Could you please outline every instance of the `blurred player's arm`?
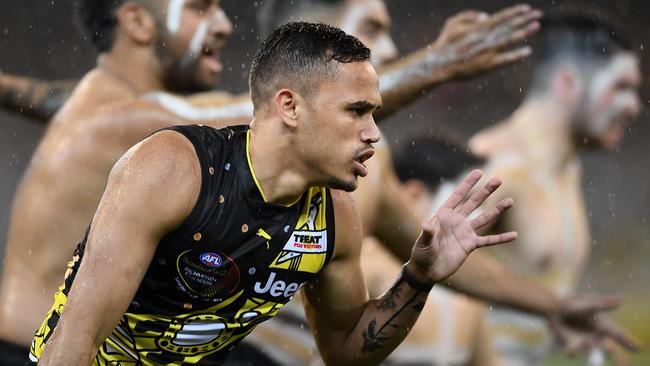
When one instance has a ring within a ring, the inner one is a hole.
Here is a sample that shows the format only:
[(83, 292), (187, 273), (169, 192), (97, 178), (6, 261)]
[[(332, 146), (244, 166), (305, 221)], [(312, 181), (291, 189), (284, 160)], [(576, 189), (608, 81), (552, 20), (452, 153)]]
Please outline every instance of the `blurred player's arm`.
[(12, 110), (33, 118), (39, 121), (46, 122), (59, 110), (72, 93), (79, 80), (68, 80), (46, 81), (20, 76), (0, 73), (0, 101), (2, 108)]
[[(430, 45), (398, 61), (378, 69), (383, 106), (373, 114), (378, 121), (390, 115), (418, 97), (424, 92), (450, 80), (466, 78), (518, 61), (528, 56), (532, 50), (527, 46), (511, 48), (515, 44), (523, 40), (535, 33), (539, 27), (538, 20), (542, 13), (525, 5), (509, 7), (492, 15), (474, 11), (465, 11), (449, 19), (445, 24), (437, 40)], [(242, 106), (251, 104), (249, 94), (234, 95), (218, 91), (195, 94), (188, 97), (187, 101), (196, 107), (223, 108), (234, 105)]]
[[(479, 251), (471, 254), (460, 269), (441, 284), (465, 294), (490, 303), (499, 304), (551, 318), (561, 317), (571, 299), (559, 299), (547, 289), (525, 277), (508, 270), (488, 254)], [(379, 154), (378, 148), (378, 154), (369, 161), (375, 160), (377, 170), (381, 171), (381, 177), (375, 179), (378, 183), (381, 194), (357, 196), (362, 217), (366, 214), (364, 208), (373, 209), (372, 198), (379, 197), (376, 225), (369, 225), (366, 234), (374, 236), (394, 255), (402, 261), (408, 260), (411, 249), (411, 243), (416, 239), (419, 232), (417, 225), (423, 218), (417, 216), (403, 198), (403, 194), (389, 155)], [(610, 297), (593, 297), (589, 306), (586, 300), (579, 303), (580, 306), (571, 306), (571, 316), (576, 316), (584, 310), (584, 315), (593, 314), (593, 306), (599, 306), (608, 309), (612, 307)], [(510, 194), (508, 181), (512, 178), (508, 171), (497, 171), (489, 174), (504, 177), (504, 187), (490, 196), (488, 205), (493, 206)], [(373, 179), (372, 171), (366, 179)]]
[[(0, 73), (0, 107), (11, 110), (45, 123), (49, 121), (64, 104), (68, 100), (79, 81), (75, 80), (42, 80), (21, 76)], [(141, 98), (158, 103), (181, 118), (191, 121), (201, 122), (206, 121), (216, 127), (222, 127), (226, 125), (217, 121), (227, 121), (228, 125), (249, 123), (253, 116), (253, 109), (249, 94), (236, 95), (221, 91), (199, 93), (185, 97), (176, 96), (168, 93), (160, 92), (146, 94)]]
[[(551, 292), (522, 276), (516, 274), (508, 270), (486, 253), (477, 252), (470, 255), (462, 267), (453, 275), (441, 283), (446, 286), (465, 294), (490, 303), (501, 304), (522, 310), (547, 316), (554, 312), (559, 301)], [(410, 255), (410, 247), (400, 243), (410, 243), (418, 236), (416, 223), (421, 220), (408, 206), (402, 198), (397, 177), (393, 174), (388, 174), (382, 179), (384, 192), (381, 196), (380, 213), (375, 230), (369, 234), (376, 236), (394, 255), (405, 261)], [(398, 229), (390, 230), (391, 226)]]
[(501, 10), (491, 15), (476, 11), (464, 11), (448, 19), (445, 23), (438, 38), (430, 45), (413, 53), (399, 61), (378, 69), (380, 80), (380, 90), (384, 106), (374, 114), (376, 119), (386, 117), (439, 84), (452, 80), (470, 77), (523, 59), (532, 52), (529, 46), (513, 46), (535, 33), (539, 28), (538, 19), (542, 16), (541, 12), (526, 5), (518, 5)]
[(360, 265), (360, 246), (362, 238), (361, 221), (350, 195), (343, 192), (333, 192), (337, 232), (335, 252), (332, 262), (319, 274), (318, 278), (307, 285), (303, 294), (307, 317), (311, 324), (320, 352), (327, 364), (338, 365), (377, 365), (401, 342), (417, 319), (432, 286), (457, 270), (469, 253), (481, 246), (492, 245), (513, 240), (517, 234), (509, 233), (480, 237), (476, 235), (475, 229), (493, 219), (510, 206), (511, 201), (505, 200), (496, 209), (471, 220), (467, 217), (499, 186), (498, 180), (493, 180), (469, 199), (467, 204), (462, 202), (469, 190), (480, 178), (480, 172), (473, 172), (463, 182), (452, 196), (436, 215), (422, 224), (422, 233), (415, 243), (409, 260), (393, 286), (378, 299), (369, 300)]
[(89, 365), (96, 354), (99, 347), (110, 334), (128, 307), (143, 278), (160, 240), (181, 223), (190, 213), (198, 197), (200, 185), (200, 167), (191, 142), (175, 132), (165, 131), (151, 137), (132, 148), (115, 166), (109, 178), (107, 186), (92, 223), (84, 256), (72, 287), (62, 316), (40, 359), (39, 365)]
[(142, 140), (143, 136), (147, 136), (161, 129), (176, 125), (183, 125), (200, 124), (219, 129), (228, 126), (249, 124), (250, 120), (249, 116), (238, 114), (221, 116), (215, 113), (209, 116), (194, 113), (186, 110), (182, 117), (172, 108), (167, 108), (156, 101), (145, 98), (140, 98), (114, 107), (110, 112), (99, 114), (93, 118), (93, 123), (88, 124), (88, 133), (95, 133), (104, 135), (108, 132), (117, 134), (121, 137), (119, 141), (128, 141), (127, 146), (131, 146)]

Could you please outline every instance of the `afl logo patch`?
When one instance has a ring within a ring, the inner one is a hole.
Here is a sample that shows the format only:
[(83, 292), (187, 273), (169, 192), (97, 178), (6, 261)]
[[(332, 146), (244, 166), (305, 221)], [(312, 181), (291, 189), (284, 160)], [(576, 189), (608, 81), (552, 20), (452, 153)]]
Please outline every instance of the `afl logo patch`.
[(177, 269), (178, 273), (177, 282), (181, 290), (208, 301), (217, 301), (230, 294), (238, 287), (240, 279), (239, 269), (234, 261), (223, 253), (205, 252), (193, 249), (181, 253), (177, 259)]
[(212, 268), (218, 267), (222, 265), (223, 261), (222, 257), (219, 254), (210, 252), (205, 252), (207, 253), (202, 253), (200, 256), (200, 261), (205, 265)]

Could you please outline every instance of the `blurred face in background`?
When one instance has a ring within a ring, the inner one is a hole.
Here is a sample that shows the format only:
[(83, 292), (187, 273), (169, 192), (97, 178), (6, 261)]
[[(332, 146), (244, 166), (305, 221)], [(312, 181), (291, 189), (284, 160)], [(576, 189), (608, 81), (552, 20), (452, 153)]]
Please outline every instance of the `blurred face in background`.
[(339, 24), (334, 24), (347, 33), (356, 37), (370, 49), (372, 57), (371, 60), (372, 65), (376, 67), (395, 59), (397, 56), (397, 49), (390, 35), (390, 29), (391, 21), (385, 3), (381, 0), (349, 0), (344, 4), (337, 23)]
[(219, 0), (166, 0), (161, 5), (163, 10), (157, 18), (160, 30), (158, 39), (157, 54), (164, 68), (164, 77), (166, 85), (172, 90), (186, 93), (211, 90), (215, 87), (223, 68), (223, 64), (220, 58), (221, 52), (233, 30), (233, 25), (221, 7)]
[(591, 78), (585, 81), (585, 88), (581, 102), (577, 107), (574, 122), (574, 132), (580, 141), (590, 146), (612, 150), (619, 145), (624, 135), (625, 130), (638, 115), (640, 111), (640, 103), (638, 91), (641, 81), (641, 75), (638, 58), (630, 52), (618, 52), (611, 59), (594, 73)]

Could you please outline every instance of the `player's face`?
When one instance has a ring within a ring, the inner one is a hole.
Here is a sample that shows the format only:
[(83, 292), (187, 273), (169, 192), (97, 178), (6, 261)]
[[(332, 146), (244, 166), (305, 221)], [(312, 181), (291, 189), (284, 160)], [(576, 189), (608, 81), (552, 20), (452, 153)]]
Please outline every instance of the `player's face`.
[(615, 56), (587, 82), (582, 105), (579, 109), (576, 124), (578, 137), (588, 144), (611, 150), (618, 146), (624, 135), (625, 130), (632, 120), (637, 117), (640, 111), (640, 104), (638, 90), (641, 80), (641, 74), (637, 57), (630, 53), (620, 53)]
[(375, 67), (397, 58), (397, 50), (389, 32), (390, 30), (390, 18), (385, 3), (381, 0), (349, 0), (345, 6), (340, 17), (339, 26), (343, 31), (356, 37), (371, 50), (372, 57), (371, 62)]
[(221, 7), (219, 0), (168, 0), (166, 8), (160, 21), (162, 30), (159, 39), (158, 50), (159, 57), (165, 69), (164, 80), (169, 88), (178, 92), (193, 92), (210, 90), (215, 87), (223, 67), (220, 57), (220, 53), (232, 31), (233, 25)]
[(353, 62), (340, 65), (336, 78), (332, 80), (324, 79), (317, 90), (306, 99), (305, 117), (301, 127), (300, 152), (311, 171), (316, 172), (316, 181), (332, 188), (351, 191), (357, 188), (357, 177), (367, 175), (367, 169), (363, 162), (374, 154), (373, 143), (379, 141), (380, 135), (371, 113), (382, 103), (378, 88), (378, 78), (370, 63)]

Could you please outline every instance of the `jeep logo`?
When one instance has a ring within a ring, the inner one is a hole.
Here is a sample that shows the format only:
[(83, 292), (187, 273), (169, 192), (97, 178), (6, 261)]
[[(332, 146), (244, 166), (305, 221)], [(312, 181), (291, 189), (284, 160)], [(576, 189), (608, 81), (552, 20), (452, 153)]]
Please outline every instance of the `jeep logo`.
[(258, 293), (263, 294), (268, 292), (271, 296), (276, 297), (282, 296), (286, 298), (293, 296), (295, 292), (300, 288), (300, 284), (296, 283), (287, 283), (281, 280), (275, 281), (276, 273), (272, 271), (266, 283), (263, 288), (261, 282), (256, 282), (254, 286), (254, 290)]

